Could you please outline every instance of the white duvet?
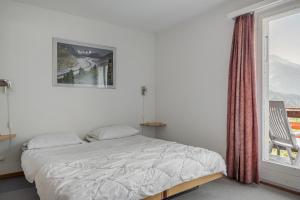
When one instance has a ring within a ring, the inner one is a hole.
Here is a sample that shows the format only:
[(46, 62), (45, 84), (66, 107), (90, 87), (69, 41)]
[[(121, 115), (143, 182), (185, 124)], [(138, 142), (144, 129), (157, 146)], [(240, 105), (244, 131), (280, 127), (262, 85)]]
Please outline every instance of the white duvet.
[(28, 181), (35, 181), (38, 193), (42, 200), (102, 200), (106, 199), (117, 200), (127, 199), (130, 200), (141, 199), (156, 194), (181, 183), (197, 178), (219, 172), (226, 172), (224, 161), (220, 155), (214, 152), (201, 148), (197, 148), (163, 140), (153, 139), (138, 135), (130, 137), (69, 146), (25, 151), (22, 155), (22, 167)]

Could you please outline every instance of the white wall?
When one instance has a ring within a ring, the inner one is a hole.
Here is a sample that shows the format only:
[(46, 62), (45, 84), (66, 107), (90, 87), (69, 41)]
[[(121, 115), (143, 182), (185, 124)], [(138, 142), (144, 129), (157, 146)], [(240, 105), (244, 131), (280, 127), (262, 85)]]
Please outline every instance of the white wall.
[(213, 10), (163, 32), (158, 35), (157, 48), (157, 64), (156, 77), (157, 81), (156, 108), (157, 118), (167, 123), (167, 127), (158, 131), (157, 136), (166, 139), (174, 140), (182, 143), (204, 147), (219, 152), (225, 157), (226, 151), (226, 123), (227, 101), (227, 90), (228, 70), (232, 36), (234, 21), (227, 18), (227, 14), (235, 10), (260, 0), (249, 0), (247, 1), (237, 1), (223, 6)]
[[(13, 81), (13, 88), (11, 92), (11, 111), (13, 131), (18, 135), (14, 141), (12, 151), (5, 161), (0, 162), (0, 174), (16, 171), (20, 171), (20, 145), (32, 137), (44, 132), (67, 131), (81, 134), (100, 125), (117, 124), (127, 124), (137, 127), (141, 120), (142, 102), (140, 91), (140, 86), (145, 85), (149, 88), (145, 101), (146, 119), (155, 119), (155, 35), (119, 27), (103, 22), (96, 21), (17, 3), (10, 2), (3, 0), (0, 6), (0, 78), (5, 78)], [(52, 37), (56, 37), (88, 43), (117, 47), (117, 89), (99, 89), (52, 87)], [(3, 115), (4, 102), (3, 93), (0, 93), (1, 132), (5, 131), (4, 126), (5, 119)], [(1, 141), (0, 146), (2, 151), (8, 144)], [(149, 130), (148, 134), (155, 134)]]

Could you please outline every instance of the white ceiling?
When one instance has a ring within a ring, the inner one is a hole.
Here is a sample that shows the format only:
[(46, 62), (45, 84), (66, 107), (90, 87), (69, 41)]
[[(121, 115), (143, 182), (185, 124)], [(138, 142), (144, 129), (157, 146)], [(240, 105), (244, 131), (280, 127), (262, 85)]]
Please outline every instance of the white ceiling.
[(208, 10), (227, 2), (233, 1), (235, 0), (14, 0), (19, 2), (26, 3), (71, 14), (90, 18), (103, 20), (120, 25), (139, 29), (147, 31), (156, 32), (169, 27)]

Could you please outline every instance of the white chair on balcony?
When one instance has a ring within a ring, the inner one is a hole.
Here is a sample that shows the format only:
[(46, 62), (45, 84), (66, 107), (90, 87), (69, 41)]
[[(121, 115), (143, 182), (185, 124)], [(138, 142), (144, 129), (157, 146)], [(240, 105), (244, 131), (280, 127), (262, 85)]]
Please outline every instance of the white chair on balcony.
[[(287, 150), (292, 165), (300, 165), (300, 138), (297, 138), (297, 136), (300, 136), (300, 132), (293, 132), (288, 121), (288, 119), (286, 109), (283, 101), (270, 101), (269, 104), (269, 128), (270, 126), (269, 134), (271, 142), (270, 145), (270, 151), (272, 151), (272, 147), (275, 146), (279, 149), (279, 148), (283, 148)], [(296, 158), (295, 159), (292, 155), (292, 149), (294, 149), (298, 151)]]

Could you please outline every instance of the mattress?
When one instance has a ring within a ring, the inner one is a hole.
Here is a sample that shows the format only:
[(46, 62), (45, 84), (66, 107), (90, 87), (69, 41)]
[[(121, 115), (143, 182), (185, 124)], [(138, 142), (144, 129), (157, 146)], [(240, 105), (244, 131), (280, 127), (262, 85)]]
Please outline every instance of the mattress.
[(128, 199), (132, 200), (141, 199), (154, 195), (181, 183), (195, 179), (204, 176), (220, 172), (226, 174), (226, 167), (223, 159), (218, 153), (201, 148), (184, 145), (173, 142), (145, 137), (140, 135), (123, 138), (61, 147), (32, 150), (27, 150), (22, 153), (22, 166), (26, 179), (31, 182), (35, 182), (39, 196), (41, 200), (81, 200), (108, 199), (117, 200)]

